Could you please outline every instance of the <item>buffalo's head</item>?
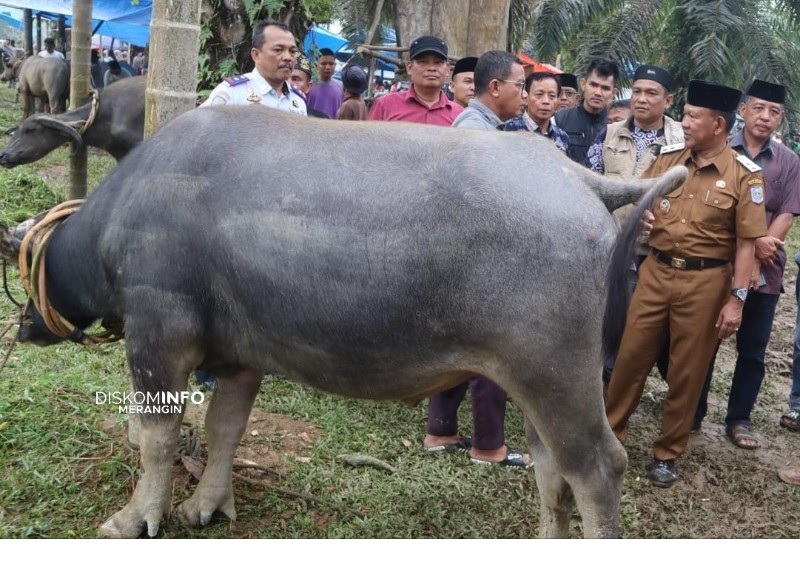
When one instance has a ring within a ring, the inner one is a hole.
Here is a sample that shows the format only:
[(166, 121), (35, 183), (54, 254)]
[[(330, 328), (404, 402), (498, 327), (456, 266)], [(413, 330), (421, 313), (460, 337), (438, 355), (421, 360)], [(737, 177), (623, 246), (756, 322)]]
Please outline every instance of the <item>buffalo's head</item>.
[[(46, 346), (55, 344), (65, 340), (50, 331), (47, 327), (39, 311), (35, 306), (32, 300), (28, 299), (26, 303), (18, 332), (18, 341), (26, 343), (32, 343), (39, 346)], [(17, 267), (19, 263), (19, 254), (24, 236), (45, 214), (45, 212), (10, 229), (4, 225), (0, 224), (0, 257)], [(30, 249), (27, 253), (30, 260)]]

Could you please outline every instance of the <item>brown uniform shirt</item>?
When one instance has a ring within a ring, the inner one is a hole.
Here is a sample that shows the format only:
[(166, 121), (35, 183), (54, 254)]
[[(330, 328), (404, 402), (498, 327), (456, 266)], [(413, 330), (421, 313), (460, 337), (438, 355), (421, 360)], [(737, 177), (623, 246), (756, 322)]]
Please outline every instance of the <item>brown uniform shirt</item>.
[(650, 246), (675, 257), (733, 260), (735, 255), (736, 238), (755, 238), (767, 235), (764, 182), (761, 171), (752, 172), (737, 159), (739, 155), (729, 145), (705, 167), (698, 167), (692, 159), (690, 149), (682, 147), (670, 152), (671, 147), (662, 147), (662, 153), (642, 177), (656, 177), (676, 165), (685, 165), (688, 170), (687, 181), (679, 188), (656, 201), (653, 211), (655, 218), (649, 241)]

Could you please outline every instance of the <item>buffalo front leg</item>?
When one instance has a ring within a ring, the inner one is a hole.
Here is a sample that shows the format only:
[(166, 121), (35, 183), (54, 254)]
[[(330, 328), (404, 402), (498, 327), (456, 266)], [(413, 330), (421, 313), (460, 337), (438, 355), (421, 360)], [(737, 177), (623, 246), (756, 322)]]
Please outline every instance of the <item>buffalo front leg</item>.
[(192, 496), (178, 506), (178, 514), (186, 526), (195, 527), (208, 525), (215, 511), (220, 511), (232, 520), (236, 519), (232, 478), (232, 464), (235, 452), (245, 430), (250, 413), (263, 376), (263, 371), (247, 370), (230, 377), (218, 378), (206, 417), (206, 431), (209, 456), (207, 465), (197, 488)]

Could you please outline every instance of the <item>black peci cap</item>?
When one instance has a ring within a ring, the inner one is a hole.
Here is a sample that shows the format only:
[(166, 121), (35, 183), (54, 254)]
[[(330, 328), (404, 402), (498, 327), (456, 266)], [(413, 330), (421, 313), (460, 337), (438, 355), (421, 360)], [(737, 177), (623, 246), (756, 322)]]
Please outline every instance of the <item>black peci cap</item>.
[(44, 44), (47, 45), (55, 45), (55, 42), (53, 38), (49, 37), (44, 39)]
[(746, 96), (750, 96), (770, 102), (781, 104), (785, 104), (786, 94), (786, 88), (782, 85), (755, 79), (746, 92)]
[(575, 89), (577, 92), (578, 88), (578, 83), (576, 75), (569, 73), (562, 73), (555, 76), (559, 79), (559, 81), (562, 88), (565, 87)]
[(690, 105), (707, 108), (723, 112), (734, 112), (737, 108), (740, 102), (742, 93), (737, 89), (721, 85), (700, 80), (691, 80), (689, 83), (686, 102)]
[(662, 85), (668, 92), (672, 92), (674, 85), (671, 74), (666, 69), (651, 65), (641, 65), (636, 70), (634, 74), (633, 81), (642, 80), (652, 80)]
[(460, 73), (467, 72), (474, 72), (478, 59), (477, 57), (464, 57), (456, 62), (453, 68), (452, 77), (454, 77)]
[(448, 48), (444, 41), (434, 36), (421, 36), (413, 41), (409, 47), (409, 55), (411, 59), (415, 59), (421, 55), (428, 52), (435, 53), (446, 59), (448, 54)]

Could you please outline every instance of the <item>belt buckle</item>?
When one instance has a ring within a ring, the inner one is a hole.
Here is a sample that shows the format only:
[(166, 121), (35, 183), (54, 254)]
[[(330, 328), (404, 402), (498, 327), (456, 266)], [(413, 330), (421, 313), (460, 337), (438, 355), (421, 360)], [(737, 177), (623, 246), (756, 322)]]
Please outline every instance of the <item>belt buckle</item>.
[(681, 258), (674, 258), (673, 256), (670, 263), (673, 268), (680, 269), (686, 269), (686, 260)]

